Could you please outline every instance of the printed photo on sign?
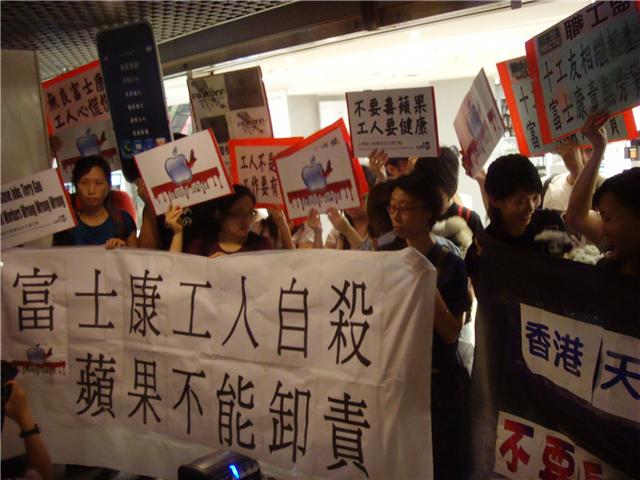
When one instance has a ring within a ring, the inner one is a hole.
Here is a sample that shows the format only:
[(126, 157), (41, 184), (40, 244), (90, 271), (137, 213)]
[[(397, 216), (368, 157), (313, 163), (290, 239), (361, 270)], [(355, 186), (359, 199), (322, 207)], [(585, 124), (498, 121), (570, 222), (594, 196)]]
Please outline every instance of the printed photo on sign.
[[(528, 66), (526, 56), (498, 63), (497, 66), (512, 122), (520, 153), (527, 156), (542, 156), (546, 153), (557, 152), (560, 144), (570, 142), (582, 148), (590, 148), (590, 143), (579, 131), (555, 142), (546, 143), (542, 140), (534, 96), (532, 82), (528, 72)], [(637, 129), (632, 110), (628, 110), (620, 114), (612, 117), (604, 124), (609, 142), (637, 138)]]
[(64, 182), (71, 182), (73, 170), (76, 163), (80, 158), (95, 155), (101, 156), (108, 161), (112, 171), (121, 170), (121, 165), (110, 119), (107, 119), (61, 130), (54, 134), (56, 147), (55, 156)]
[(522, 355), (529, 370), (550, 380), (555, 384), (590, 402), (592, 398), (592, 387), (603, 329), (599, 327), (523, 304), (521, 304), (521, 335)]
[(454, 128), (463, 152), (463, 163), (465, 170), (473, 176), (479, 171), (489, 158), (492, 152), (504, 134), (505, 128), (494, 97), (486, 76), (483, 68), (474, 80), (470, 90), (465, 97), (454, 120)]
[(595, 110), (605, 110), (610, 114), (620, 113), (640, 103), (640, 3), (625, 1), (596, 1), (526, 42), (526, 55), (539, 117), (541, 136), (544, 143), (550, 143), (577, 131), (582, 128), (589, 113)]
[(262, 208), (283, 206), (284, 204), (281, 194), (274, 157), (288, 148), (303, 140), (302, 137), (267, 139), (249, 139), (231, 140), (229, 144), (232, 172), (232, 184), (240, 184), (250, 189), (256, 197), (256, 208)]
[(57, 169), (49, 169), (1, 186), (2, 213), (1, 218), (1, 243), (3, 249), (11, 247), (74, 227), (77, 222)]
[(351, 155), (346, 128), (342, 119), (317, 132), (303, 141), (278, 155), (275, 159), (285, 206), (289, 219), (294, 220), (305, 218), (312, 207), (322, 213), (330, 207), (340, 209), (353, 208), (361, 205), (361, 191), (363, 186), (358, 181), (362, 176), (361, 167)]
[(135, 159), (138, 168), (150, 194), (156, 216), (165, 213), (169, 208), (169, 204), (179, 205), (185, 207), (230, 194), (232, 190), (225, 170), (222, 165), (220, 153), (213, 134), (209, 129), (137, 155)]
[(350, 127), (354, 153), (358, 157), (367, 157), (373, 149), (383, 149), (390, 157), (436, 157), (438, 153), (438, 138), (434, 91), (433, 87), (357, 92), (346, 93)]

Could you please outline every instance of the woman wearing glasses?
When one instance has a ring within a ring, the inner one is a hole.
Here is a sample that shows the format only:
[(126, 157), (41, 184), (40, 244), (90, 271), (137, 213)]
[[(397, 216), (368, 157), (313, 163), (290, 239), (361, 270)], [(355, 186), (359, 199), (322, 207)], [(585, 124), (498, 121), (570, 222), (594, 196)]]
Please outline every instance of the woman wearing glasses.
[[(251, 231), (250, 228), (256, 217), (255, 205), (256, 199), (250, 190), (240, 185), (233, 185), (234, 193), (211, 202), (211, 212), (212, 228), (208, 229), (191, 243), (187, 252), (212, 258), (222, 255), (251, 251), (268, 250), (273, 248), (268, 239)], [(179, 206), (172, 206), (167, 213), (165, 223), (173, 232), (173, 236), (169, 250), (173, 252), (183, 252), (183, 227), (181, 219), (183, 209)]]

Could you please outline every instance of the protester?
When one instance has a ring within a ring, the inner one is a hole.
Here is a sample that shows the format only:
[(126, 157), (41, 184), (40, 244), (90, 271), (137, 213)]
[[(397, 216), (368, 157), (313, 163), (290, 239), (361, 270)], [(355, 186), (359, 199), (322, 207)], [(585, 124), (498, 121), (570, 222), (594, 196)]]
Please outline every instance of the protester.
[[(255, 210), (255, 197), (250, 190), (241, 185), (233, 185), (234, 193), (217, 199), (209, 204), (208, 212), (210, 224), (199, 230), (199, 236), (192, 241), (186, 253), (201, 255), (213, 258), (222, 255), (250, 251), (269, 250), (273, 248), (271, 242), (266, 238), (251, 231), (250, 228), (257, 214)], [(171, 252), (183, 252), (184, 228), (181, 221), (183, 208), (173, 204), (165, 216), (166, 225), (174, 232), (170, 247)]]
[(254, 223), (251, 228), (253, 232), (264, 237), (268, 238), (275, 249), (296, 249), (292, 235), (292, 232), (290, 228), (290, 224), (283, 210), (279, 208), (269, 208), (267, 217), (258, 219)]
[(344, 210), (344, 214), (340, 213), (337, 209), (330, 207), (327, 211), (327, 215), (333, 227), (328, 236), (325, 243), (325, 248), (344, 250), (358, 249), (363, 242), (367, 239), (368, 233), (368, 221), (365, 208), (361, 206)]
[(368, 238), (363, 241), (358, 249), (368, 251), (377, 250), (383, 246), (392, 243), (396, 238), (392, 223), (387, 210), (394, 187), (394, 183), (391, 179), (377, 184), (372, 187), (367, 197), (366, 204), (366, 212), (368, 220)]
[[(414, 173), (396, 180), (388, 209), (394, 230), (399, 239), (420, 252), (434, 265), (437, 271), (437, 287), (435, 299), (434, 326), (432, 357), (432, 418), (434, 478), (439, 479), (460, 478), (463, 460), (459, 455), (459, 443), (462, 430), (462, 410), (465, 404), (468, 376), (457, 353), (457, 341), (462, 325), (463, 314), (470, 308), (470, 300), (467, 289), (467, 276), (464, 261), (458, 256), (436, 242), (431, 233), (431, 229), (442, 209), (442, 198), (434, 182)], [(380, 250), (393, 250), (402, 244), (394, 243), (383, 246)]]
[(603, 158), (607, 143), (607, 132), (602, 126), (607, 119), (606, 115), (590, 117), (582, 131), (594, 147), (592, 155), (577, 179), (574, 186), (565, 218), (570, 227), (604, 250), (611, 250), (597, 265), (626, 274), (640, 276), (640, 167), (635, 167), (613, 176), (603, 182), (595, 192), (599, 169)]
[[(19, 427), (21, 431), (20, 436), (24, 441), (26, 453), (27, 470), (22, 478), (25, 480), (53, 480), (53, 466), (47, 449), (40, 435), (40, 428), (36, 422), (29, 406), (26, 393), (20, 384), (16, 380), (11, 380), (7, 382), (11, 389), (11, 394), (4, 407), (4, 412), (7, 417), (15, 422)], [(6, 478), (3, 470), (3, 474), (2, 479)]]
[(389, 157), (387, 153), (383, 150), (374, 149), (369, 155), (369, 167), (375, 176), (375, 183), (379, 183), (387, 179), (393, 179), (410, 174), (418, 157)]
[(133, 247), (137, 246), (135, 222), (128, 213), (113, 206), (111, 187), (111, 171), (108, 162), (100, 156), (89, 156), (80, 159), (75, 164), (72, 176), (72, 181), (76, 191), (72, 205), (78, 200), (79, 206), (76, 212), (78, 225), (72, 229), (55, 234), (53, 240), (53, 246), (76, 245), (104, 245), (109, 249), (126, 246)]

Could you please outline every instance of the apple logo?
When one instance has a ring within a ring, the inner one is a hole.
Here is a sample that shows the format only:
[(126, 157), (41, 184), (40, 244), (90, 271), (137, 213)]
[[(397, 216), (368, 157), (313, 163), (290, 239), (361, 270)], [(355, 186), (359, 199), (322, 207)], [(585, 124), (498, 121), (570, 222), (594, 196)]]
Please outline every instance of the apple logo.
[(310, 164), (304, 167), (301, 174), (303, 181), (308, 190), (312, 192), (316, 192), (325, 188), (327, 184), (327, 178), (332, 170), (330, 159), (325, 170), (320, 163), (316, 163), (316, 160), (315, 156), (310, 159)]
[(81, 156), (84, 157), (92, 155), (99, 155), (101, 150), (100, 148), (102, 144), (106, 139), (106, 134), (103, 130), (100, 140), (96, 135), (91, 132), (91, 128), (88, 128), (84, 136), (79, 137), (76, 142), (76, 146)]
[(27, 355), (28, 361), (32, 364), (40, 365), (45, 363), (46, 357), (44, 349), (41, 348), (39, 343), (34, 347), (32, 347), (27, 350)]
[(191, 168), (196, 160), (193, 149), (191, 150), (189, 162), (183, 154), (178, 154), (177, 147), (174, 147), (172, 154), (174, 155), (166, 159), (165, 164), (165, 169), (172, 182), (178, 185), (188, 182), (192, 179), (192, 173)]

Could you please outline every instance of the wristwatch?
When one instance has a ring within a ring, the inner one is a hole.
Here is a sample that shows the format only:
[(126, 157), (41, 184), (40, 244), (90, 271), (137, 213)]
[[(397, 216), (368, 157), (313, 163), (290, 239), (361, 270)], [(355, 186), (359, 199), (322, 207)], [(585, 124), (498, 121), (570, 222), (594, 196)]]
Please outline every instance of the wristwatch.
[(40, 434), (41, 432), (40, 428), (36, 423), (35, 425), (32, 429), (25, 431), (20, 432), (20, 437), (23, 438), (23, 439), (33, 435)]

